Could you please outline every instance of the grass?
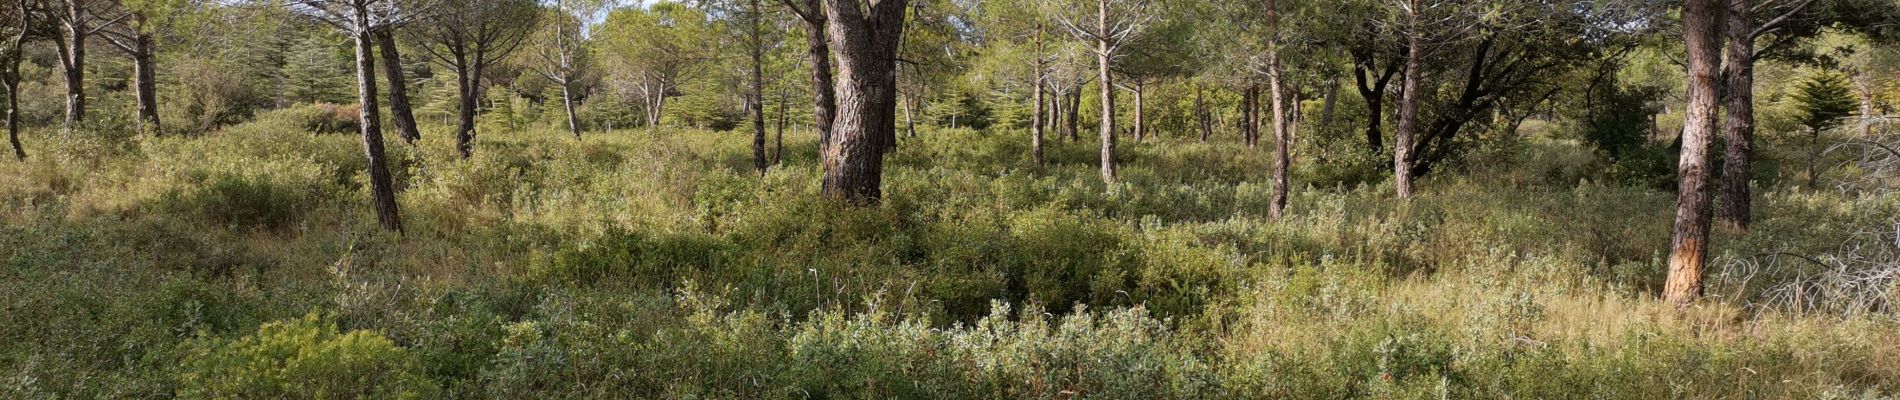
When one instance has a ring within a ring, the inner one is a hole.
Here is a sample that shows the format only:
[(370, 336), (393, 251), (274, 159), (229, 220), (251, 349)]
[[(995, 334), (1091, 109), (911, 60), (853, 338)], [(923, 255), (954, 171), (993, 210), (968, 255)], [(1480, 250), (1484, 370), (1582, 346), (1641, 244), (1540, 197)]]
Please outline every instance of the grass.
[(1601, 166), (1574, 142), (1532, 138), (1478, 154), (1423, 181), (1420, 197), (1398, 202), (1368, 166), (1300, 163), (1288, 219), (1267, 219), (1266, 152), (1237, 145), (1165, 139), (1126, 146), (1122, 182), (1107, 187), (1096, 178), (1092, 144), (1055, 140), (1046, 166), (1032, 165), (1020, 133), (944, 129), (904, 141), (887, 168), (885, 203), (875, 208), (846, 208), (819, 198), (814, 147), (807, 134), (788, 135), (786, 162), (761, 177), (751, 172), (749, 139), (738, 133), (690, 131), (592, 133), (577, 141), (554, 129), (483, 133), (473, 159), (457, 161), (445, 127), (427, 131), (420, 148), (391, 145), (408, 235), (380, 233), (367, 206), (359, 143), (350, 135), (308, 135), (304, 121), (271, 117), (204, 136), (148, 139), (30, 134), (34, 159), (0, 166), (0, 392), (0, 398), (137, 397), (240, 398), (456, 397), (859, 398), (1881, 398), (1900, 389), (1900, 322), (1885, 311), (1845, 314), (1776, 302), (1776, 289), (1826, 271), (1760, 254), (1801, 254), (1820, 260), (1891, 257), (1897, 250), (1859, 233), (1891, 225), (1900, 205), (1890, 194), (1847, 197), (1763, 185), (1756, 230), (1717, 235), (1708, 301), (1681, 313), (1657, 302), (1673, 194), (1595, 177)]

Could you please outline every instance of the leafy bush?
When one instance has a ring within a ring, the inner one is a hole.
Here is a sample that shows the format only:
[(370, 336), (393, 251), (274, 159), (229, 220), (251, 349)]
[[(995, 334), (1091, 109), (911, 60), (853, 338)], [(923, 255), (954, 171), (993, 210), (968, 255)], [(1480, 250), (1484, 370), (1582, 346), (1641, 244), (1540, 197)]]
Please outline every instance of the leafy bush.
[(409, 399), (434, 398), (439, 389), (430, 382), (413, 355), (380, 335), (366, 331), (339, 332), (334, 324), (324, 322), (312, 313), (301, 319), (266, 323), (254, 334), (232, 340), (208, 340), (188, 358), (182, 380), (181, 396), (188, 398), (280, 398), (313, 399), (404, 398)]

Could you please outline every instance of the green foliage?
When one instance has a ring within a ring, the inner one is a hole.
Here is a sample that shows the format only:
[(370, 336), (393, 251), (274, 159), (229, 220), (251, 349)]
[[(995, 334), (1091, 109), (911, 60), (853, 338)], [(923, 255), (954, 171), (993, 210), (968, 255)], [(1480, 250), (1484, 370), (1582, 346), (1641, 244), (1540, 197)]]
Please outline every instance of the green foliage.
[(398, 399), (435, 398), (438, 389), (427, 380), (414, 356), (381, 335), (359, 330), (340, 334), (334, 324), (324, 322), (313, 314), (297, 320), (273, 322), (261, 325), (255, 334), (232, 340), (209, 340), (187, 357), (180, 397), (195, 398)]
[(1840, 126), (1844, 123), (1843, 119), (1857, 111), (1859, 106), (1858, 100), (1845, 78), (1838, 74), (1830, 73), (1819, 73), (1799, 83), (1792, 96), (1797, 103), (1797, 108), (1800, 114), (1799, 120), (1801, 124), (1812, 132), (1820, 132)]

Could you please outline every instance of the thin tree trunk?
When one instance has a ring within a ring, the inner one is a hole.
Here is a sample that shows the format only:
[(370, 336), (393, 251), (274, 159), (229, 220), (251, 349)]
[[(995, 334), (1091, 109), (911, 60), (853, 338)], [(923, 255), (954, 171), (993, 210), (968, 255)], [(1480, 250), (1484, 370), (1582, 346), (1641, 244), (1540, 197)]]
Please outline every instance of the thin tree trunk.
[[(1116, 176), (1115, 149), (1116, 141), (1115, 90), (1111, 68), (1112, 52), (1111, 44), (1107, 38), (1097, 38), (1096, 49), (1099, 85), (1101, 96), (1101, 125), (1099, 130), (1101, 139), (1100, 170), (1102, 180), (1106, 183), (1114, 183)], [(1098, 0), (1097, 32), (1109, 32), (1108, 9), (1109, 0)]]
[(9, 140), (17, 161), (25, 161), (27, 156), (19, 136), (20, 132), (19, 119), (19, 103), (18, 99), (20, 78), (19, 73), (19, 55), (17, 51), (8, 56), (6, 70), (4, 74), (4, 83), (8, 101), (6, 119)]
[(1710, 147), (1716, 129), (1720, 82), (1718, 75), (1722, 45), (1722, 7), (1718, 0), (1688, 0), (1683, 13), (1688, 85), (1687, 102), (1678, 171), (1679, 183), (1667, 278), (1663, 295), (1665, 303), (1681, 308), (1692, 304), (1701, 294), (1703, 273), (1710, 227), (1710, 197), (1708, 190)]
[(1323, 104), (1321, 112), (1320, 130), (1328, 129), (1332, 124), (1335, 113), (1335, 109), (1337, 97), (1337, 90), (1340, 83), (1335, 80), (1329, 79), (1326, 83), (1326, 90), (1323, 96)]
[(1134, 80), (1134, 100), (1135, 104), (1134, 115), (1134, 124), (1133, 131), (1138, 143), (1145, 142), (1146, 135), (1145, 106), (1145, 83), (1140, 80)]
[(1270, 199), (1269, 218), (1277, 220), (1283, 216), (1289, 192), (1290, 147), (1291, 137), (1288, 129), (1291, 122), (1286, 111), (1281, 68), (1278, 58), (1278, 21), (1275, 0), (1266, 0), (1266, 22), (1272, 31), (1266, 50), (1269, 86), (1269, 98), (1273, 123), (1273, 132), (1276, 140), (1272, 174), (1273, 187)]
[[(65, 117), (62, 127), (65, 134), (70, 135), (85, 120), (86, 106), (84, 82), (86, 55), (86, 41), (88, 34), (86, 27), (67, 26), (67, 39), (63, 42), (62, 67), (66, 92)], [(69, 12), (78, 13), (84, 11), (69, 10)], [(69, 7), (76, 2), (68, 1)]]
[(1402, 92), (1395, 141), (1393, 148), (1394, 178), (1397, 196), (1402, 199), (1412, 196), (1412, 155), (1417, 124), (1418, 91), (1420, 62), (1422, 48), (1417, 23), (1417, 0), (1412, 0), (1413, 6), (1408, 14), (1407, 53), (1402, 79)]
[(1818, 189), (1819, 185), (1819, 178), (1818, 165), (1822, 147), (1821, 139), (1822, 131), (1818, 129), (1811, 129), (1810, 134), (1810, 144), (1806, 162), (1806, 175), (1807, 181), (1804, 187), (1810, 191)]
[(1212, 116), (1209, 113), (1204, 96), (1204, 87), (1198, 83), (1194, 83), (1194, 105), (1195, 115), (1199, 130), (1199, 141), (1203, 143), (1207, 142), (1211, 135), (1212, 128), (1211, 123)]
[(915, 107), (915, 101), (913, 96), (906, 95), (902, 95), (905, 118), (905, 124), (906, 136), (912, 138), (916, 137), (916, 128), (914, 111)]
[(1071, 142), (1079, 142), (1079, 127), (1080, 105), (1083, 90), (1078, 86), (1069, 96), (1069, 106), (1067, 110), (1066, 129)]
[[(138, 132), (156, 136), (162, 133), (157, 103), (156, 54), (157, 49), (152, 34), (141, 31), (134, 36), (133, 76), (134, 80), (133, 86), (136, 103), (136, 119), (139, 125)], [(135, 14), (138, 24), (142, 26), (144, 19), (143, 14)]]
[(1751, 220), (1751, 169), (1754, 138), (1753, 79), (1754, 50), (1752, 32), (1754, 28), (1750, 13), (1752, 6), (1752, 0), (1727, 0), (1727, 26), (1726, 111), (1726, 121), (1723, 125), (1725, 146), (1723, 172), (1721, 176), (1719, 201), (1715, 215), (1716, 224), (1734, 231), (1744, 231), (1749, 227)]
[(464, 67), (457, 71), (459, 100), (458, 115), (458, 127), (456, 139), (456, 148), (460, 156), (465, 159), (472, 157), (473, 142), (476, 132), (476, 113), (478, 109), (480, 96), (478, 89), (480, 71), (479, 66), (474, 67)]
[(763, 64), (764, 60), (763, 35), (760, 29), (761, 22), (755, 18), (763, 18), (759, 11), (762, 11), (758, 0), (750, 0), (749, 4), (754, 14), (750, 33), (752, 42), (750, 51), (751, 61), (748, 111), (751, 115), (754, 133), (753, 138), (754, 165), (757, 172), (763, 176), (769, 166), (766, 154), (766, 138), (765, 118), (763, 112)]
[(388, 95), (393, 123), (397, 129), (400, 139), (413, 146), (420, 139), (419, 130), (407, 93), (406, 82), (402, 68), (400, 52), (392, 32), (387, 28), (374, 33), (384, 64), (383, 70), (388, 86)]
[(1045, 116), (1045, 93), (1046, 73), (1043, 44), (1044, 36), (1043, 26), (1039, 20), (1036, 27), (1033, 70), (1034, 70), (1032, 121), (1032, 159), (1037, 166), (1044, 165), (1044, 145), (1045, 127), (1047, 120)]
[[(384, 143), (380, 127), (380, 118), (377, 106), (373, 37), (367, 29), (359, 29), (354, 35), (359, 107), (360, 129), (367, 159), (371, 190), (380, 224), (383, 228), (400, 233), (403, 229), (399, 216), (393, 186), (393, 181), (386, 162)], [(369, 11), (360, 7), (355, 10), (357, 27), (369, 27), (367, 15)]]
[(781, 85), (780, 92), (780, 102), (778, 102), (778, 114), (776, 132), (774, 141), (773, 162), (776, 165), (783, 165), (783, 138), (786, 126), (788, 122), (788, 118), (786, 106), (789, 101), (789, 94)]

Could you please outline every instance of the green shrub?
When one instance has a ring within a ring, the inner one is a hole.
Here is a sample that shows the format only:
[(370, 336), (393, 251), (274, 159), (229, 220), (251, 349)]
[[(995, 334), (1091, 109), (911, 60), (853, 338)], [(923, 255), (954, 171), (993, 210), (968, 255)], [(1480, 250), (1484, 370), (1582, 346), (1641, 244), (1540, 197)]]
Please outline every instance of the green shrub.
[(405, 398), (434, 398), (439, 389), (424, 374), (414, 356), (382, 336), (368, 331), (338, 332), (334, 324), (323, 322), (313, 314), (301, 319), (266, 323), (254, 334), (231, 340), (208, 340), (188, 358), (182, 380), (181, 396), (188, 398), (382, 399)]

